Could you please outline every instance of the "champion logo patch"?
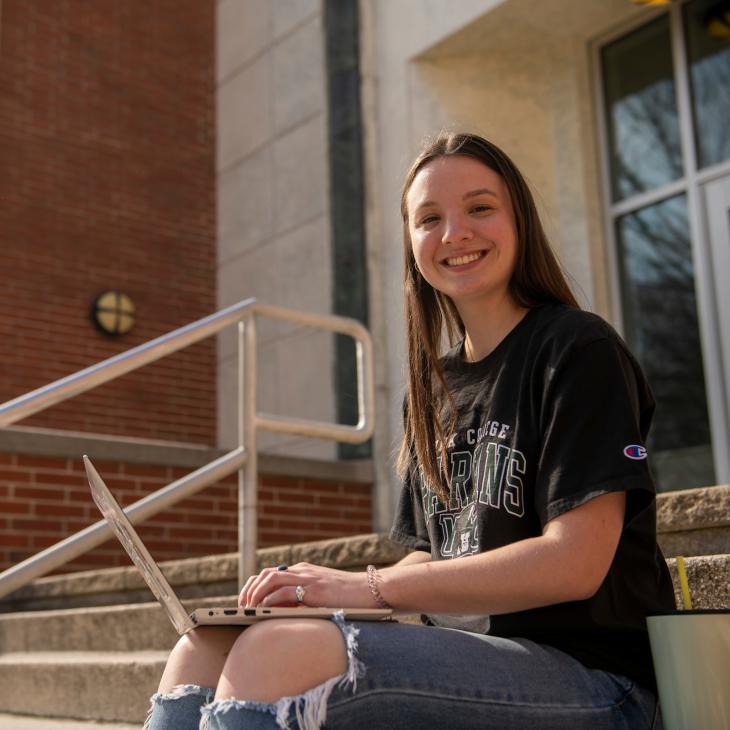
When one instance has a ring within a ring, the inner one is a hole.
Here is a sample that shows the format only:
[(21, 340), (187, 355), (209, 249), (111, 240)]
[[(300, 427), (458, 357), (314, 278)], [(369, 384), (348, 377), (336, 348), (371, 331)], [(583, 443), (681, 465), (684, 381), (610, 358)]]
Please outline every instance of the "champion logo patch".
[(623, 451), (624, 455), (630, 459), (635, 460), (642, 460), (647, 458), (647, 450), (643, 446), (634, 444), (625, 447)]

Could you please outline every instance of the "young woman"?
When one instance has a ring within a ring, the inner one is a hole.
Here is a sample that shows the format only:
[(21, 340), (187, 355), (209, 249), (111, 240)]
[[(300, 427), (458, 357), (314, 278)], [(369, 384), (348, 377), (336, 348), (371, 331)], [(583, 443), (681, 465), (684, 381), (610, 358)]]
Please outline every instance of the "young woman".
[[(513, 163), (496, 146), (472, 134), (441, 135), (417, 157), (406, 178), (402, 199), (409, 368), (404, 440), (398, 463), (404, 482), (391, 537), (414, 551), (393, 568), (352, 573), (305, 564), (267, 569), (248, 580), (238, 600), (244, 606), (391, 606), (398, 611), (423, 614), (424, 625), (306, 620), (273, 620), (245, 629), (205, 628), (183, 637), (173, 650), (151, 708), (150, 728), (197, 728), (201, 712), (203, 728), (241, 728), (427, 728), (655, 728), (660, 726), (645, 615), (675, 607), (671, 582), (655, 538), (654, 490), (644, 447), (655, 403), (638, 365), (612, 328), (597, 316), (580, 310), (547, 243), (528, 187)], [(456, 343), (441, 357), (442, 335)]]

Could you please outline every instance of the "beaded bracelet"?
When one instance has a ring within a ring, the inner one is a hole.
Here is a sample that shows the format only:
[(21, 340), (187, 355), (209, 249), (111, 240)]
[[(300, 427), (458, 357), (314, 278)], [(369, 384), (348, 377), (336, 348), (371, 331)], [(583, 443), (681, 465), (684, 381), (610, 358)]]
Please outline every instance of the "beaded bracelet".
[(384, 609), (392, 609), (392, 607), (383, 597), (377, 585), (376, 581), (379, 576), (377, 569), (374, 565), (371, 564), (367, 566), (367, 581), (372, 594), (378, 606)]

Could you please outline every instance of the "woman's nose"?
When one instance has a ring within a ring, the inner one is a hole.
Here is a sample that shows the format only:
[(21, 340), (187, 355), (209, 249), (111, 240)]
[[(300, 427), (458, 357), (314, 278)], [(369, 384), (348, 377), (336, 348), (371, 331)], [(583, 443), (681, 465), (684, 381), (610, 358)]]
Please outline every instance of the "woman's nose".
[(455, 215), (447, 218), (443, 233), (442, 240), (442, 244), (451, 244), (458, 243), (470, 240), (474, 235), (468, 220), (461, 216)]

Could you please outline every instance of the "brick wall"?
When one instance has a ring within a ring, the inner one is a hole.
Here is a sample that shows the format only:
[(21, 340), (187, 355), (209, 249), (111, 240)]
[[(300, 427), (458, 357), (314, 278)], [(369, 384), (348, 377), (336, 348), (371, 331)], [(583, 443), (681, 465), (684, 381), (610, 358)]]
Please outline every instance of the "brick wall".
[[(0, 273), (0, 403), (215, 311), (214, 46), (214, 0), (42, 0), (2, 0), (0, 27)], [(205, 443), (215, 440), (215, 345), (211, 339), (23, 422), (29, 425)], [(88, 314), (94, 297), (104, 289), (118, 289), (129, 294), (137, 308), (137, 327), (117, 340), (95, 331)], [(84, 518), (70, 510), (63, 523)]]
[[(100, 519), (100, 515), (90, 495), (81, 459), (0, 453), (0, 571), (7, 568)], [(371, 485), (264, 475), (259, 480), (259, 546), (268, 546), (372, 532)], [(139, 533), (157, 561), (236, 551), (237, 547), (236, 507), (237, 501), (237, 482), (234, 474), (223, 482), (209, 487), (139, 526)], [(127, 505), (191, 471), (171, 466), (151, 466), (118, 462), (95, 461), (95, 465), (121, 504)], [(131, 561), (114, 538), (56, 572), (126, 565)]]

